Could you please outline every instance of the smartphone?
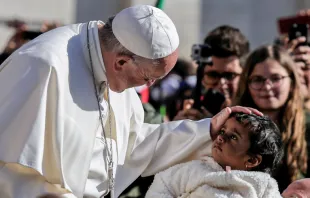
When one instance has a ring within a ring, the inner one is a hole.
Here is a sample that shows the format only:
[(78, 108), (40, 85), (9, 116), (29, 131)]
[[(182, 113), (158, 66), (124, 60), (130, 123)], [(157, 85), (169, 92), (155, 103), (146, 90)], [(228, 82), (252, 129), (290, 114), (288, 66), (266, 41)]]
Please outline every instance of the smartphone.
[(202, 98), (201, 105), (207, 110), (214, 115), (221, 111), (221, 108), (222, 106), (225, 101), (225, 97), (222, 93), (218, 91), (213, 89), (209, 89), (203, 96)]
[(306, 24), (310, 25), (310, 16), (289, 16), (291, 17), (287, 17), (279, 18), (277, 22), (278, 24), (278, 29), (281, 35), (282, 34), (288, 34), (291, 29), (291, 28), (293, 25), (294, 24)]
[(31, 40), (42, 34), (42, 32), (38, 31), (24, 31), (22, 34), (22, 38), (25, 40)]
[(291, 41), (299, 37), (305, 37), (306, 39), (307, 40), (303, 43), (301, 43), (297, 46), (303, 45), (307, 45), (308, 41), (308, 37), (309, 25), (307, 24), (296, 24), (296, 23), (292, 25), (289, 31), (288, 36), (290, 41)]

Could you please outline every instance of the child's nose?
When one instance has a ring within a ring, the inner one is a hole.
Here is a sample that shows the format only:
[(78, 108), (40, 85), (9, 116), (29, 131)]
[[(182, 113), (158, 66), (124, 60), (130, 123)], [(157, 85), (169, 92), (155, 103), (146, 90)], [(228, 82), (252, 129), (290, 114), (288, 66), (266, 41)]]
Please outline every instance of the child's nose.
[(225, 141), (225, 137), (222, 135), (218, 135), (218, 139), (220, 143), (224, 143)]

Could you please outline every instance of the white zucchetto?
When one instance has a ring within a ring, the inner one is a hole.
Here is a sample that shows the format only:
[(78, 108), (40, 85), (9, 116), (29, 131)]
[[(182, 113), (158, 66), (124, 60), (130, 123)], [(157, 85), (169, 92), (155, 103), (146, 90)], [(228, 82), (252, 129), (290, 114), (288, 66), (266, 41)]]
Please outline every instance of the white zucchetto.
[(175, 51), (178, 47), (179, 43), (179, 37), (175, 26), (171, 19), (161, 10), (152, 6), (148, 5), (137, 5), (125, 9), (119, 12), (115, 17), (112, 23), (112, 29), (115, 36), (122, 45), (127, 49), (133, 53), (139, 56), (150, 59), (156, 59), (165, 57), (169, 55)]

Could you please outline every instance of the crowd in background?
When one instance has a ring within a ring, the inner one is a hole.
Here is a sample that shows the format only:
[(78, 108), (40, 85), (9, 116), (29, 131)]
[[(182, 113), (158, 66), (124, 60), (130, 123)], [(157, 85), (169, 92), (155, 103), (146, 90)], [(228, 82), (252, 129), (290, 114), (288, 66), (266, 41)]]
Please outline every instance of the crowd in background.
[[(282, 134), (282, 139), (285, 146), (285, 156), (278, 170), (273, 176), (278, 182), (280, 191), (284, 190), (289, 184), (298, 179), (309, 177), (310, 173), (310, 53), (310, 46), (304, 43), (307, 38), (301, 37), (291, 40), (280, 34), (281, 42), (272, 43), (250, 50), (250, 43), (239, 29), (228, 25), (222, 25), (207, 33), (202, 46), (210, 47), (210, 55), (204, 60), (193, 61), (180, 58), (171, 72), (164, 78), (157, 82), (151, 87), (144, 86), (135, 88), (143, 101), (145, 113), (145, 123), (158, 123), (183, 119), (199, 120), (204, 118), (211, 117), (225, 107), (233, 105), (241, 105), (256, 108), (272, 119), (278, 126)], [(16, 30), (8, 42), (0, 56), (1, 63), (19, 47), (40, 34), (61, 25), (56, 23), (44, 23), (36, 35), (27, 29), (27, 24), (21, 21), (12, 21), (9, 25)], [(138, 179), (123, 193), (123, 197), (143, 197), (152, 181), (152, 177)], [(309, 11), (302, 11), (299, 15), (310, 15)]]
[[(299, 179), (309, 177), (310, 173), (310, 100), (310, 50), (309, 43), (305, 44), (306, 38), (302, 36), (290, 41), (286, 35), (279, 35), (279, 39), (272, 43), (250, 50), (250, 43), (239, 29), (228, 25), (222, 25), (207, 33), (203, 45), (210, 47), (210, 59), (192, 62), (180, 59), (171, 73), (148, 90), (150, 98), (145, 104), (153, 106), (155, 112), (161, 115), (164, 121), (169, 121), (185, 119), (199, 120), (204, 118), (211, 117), (225, 107), (233, 105), (249, 106), (259, 110), (272, 119), (278, 126), (282, 134), (282, 139), (285, 146), (285, 155), (280, 166), (273, 176), (277, 181), (281, 192), (286, 189), (289, 184)], [(139, 178), (129, 189), (140, 186), (141, 198), (147, 187), (146, 181), (152, 182), (152, 178)], [(297, 15), (310, 15), (309, 11), (302, 11)], [(127, 192), (126, 197), (138, 197), (135, 193), (131, 194)], [(197, 100), (197, 90), (201, 105), (196, 106)], [(194, 75), (193, 70), (198, 72)], [(148, 121), (152, 122), (149, 116)], [(148, 116), (148, 110), (145, 115)]]

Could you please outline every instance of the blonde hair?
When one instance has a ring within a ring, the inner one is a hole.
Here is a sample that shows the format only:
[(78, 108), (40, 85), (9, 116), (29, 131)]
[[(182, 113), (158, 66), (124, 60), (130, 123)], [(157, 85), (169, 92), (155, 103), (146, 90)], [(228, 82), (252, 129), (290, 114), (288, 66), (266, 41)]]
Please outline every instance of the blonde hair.
[(289, 171), (290, 180), (294, 181), (297, 177), (300, 170), (306, 174), (307, 168), (307, 144), (305, 138), (305, 117), (303, 109), (303, 100), (300, 88), (300, 84), (294, 62), (286, 51), (277, 46), (270, 45), (268, 46), (264, 46), (257, 49), (250, 54), (246, 61), (244, 70), (240, 78), (239, 87), (236, 97), (235, 103), (239, 105), (253, 107), (259, 109), (253, 100), (250, 94), (248, 85), (249, 77), (257, 64), (265, 61), (266, 59), (271, 58), (279, 62), (287, 71), (291, 79), (291, 92), (285, 104), (280, 111), (280, 115), (278, 119), (279, 127), (282, 133), (282, 139), (285, 149), (285, 157), (284, 162), (287, 166)]

